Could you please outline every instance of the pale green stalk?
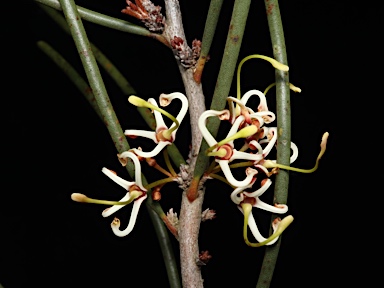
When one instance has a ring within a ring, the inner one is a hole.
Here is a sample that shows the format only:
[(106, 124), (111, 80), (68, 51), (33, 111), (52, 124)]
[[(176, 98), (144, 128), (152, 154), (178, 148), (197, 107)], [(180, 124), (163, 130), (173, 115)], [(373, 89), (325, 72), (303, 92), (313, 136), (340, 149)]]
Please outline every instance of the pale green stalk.
[(96, 112), (100, 119), (102, 119), (102, 116), (95, 100), (94, 95), (91, 89), (88, 84), (82, 77), (73, 67), (70, 63), (65, 60), (57, 51), (44, 41), (38, 41), (37, 46), (63, 71), (78, 89), (83, 95), (94, 110)]
[[(290, 93), (288, 72), (281, 71), (276, 69), (275, 73), (276, 83), (276, 113), (278, 134), (277, 143), (277, 163), (289, 166), (290, 162), (291, 122)], [(288, 65), (286, 52), (284, 35), (278, 1), (276, 0), (265, 0), (265, 4), (273, 50), (274, 58), (281, 63)], [(281, 242), (281, 235), (279, 240), (273, 245), (267, 247), (256, 287), (257, 288), (268, 288), (271, 282), (279, 251)], [(287, 203), (289, 179), (289, 172), (281, 169), (275, 178), (274, 203), (284, 204)], [(278, 216), (272, 215), (272, 221)]]
[(203, 71), (205, 64), (208, 59), (210, 49), (215, 33), (223, 1), (224, 0), (211, 0), (206, 20), (202, 39), (200, 55), (198, 60), (196, 66), (194, 73), (194, 78), (197, 83), (200, 83)]

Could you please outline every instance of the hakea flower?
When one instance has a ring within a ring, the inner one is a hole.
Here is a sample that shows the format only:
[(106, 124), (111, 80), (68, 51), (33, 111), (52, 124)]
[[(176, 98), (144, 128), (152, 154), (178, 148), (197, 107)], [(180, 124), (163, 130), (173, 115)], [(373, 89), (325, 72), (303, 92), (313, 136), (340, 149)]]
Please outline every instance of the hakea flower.
[[(250, 136), (246, 141), (246, 146), (252, 150), (256, 150), (262, 155), (262, 159), (253, 163), (254, 166), (263, 170), (269, 177), (271, 174), (271, 172), (268, 172), (267, 168), (274, 168), (276, 167), (270, 167), (270, 165), (267, 167), (263, 164), (267, 161), (267, 163), (276, 163), (276, 160), (268, 160), (265, 159), (269, 154), (272, 149), (275, 145), (277, 140), (277, 127), (263, 127), (264, 131), (264, 134), (266, 134), (265, 138), (258, 141), (254, 140), (249, 141)], [(292, 155), (290, 157), (290, 164), (294, 162), (298, 157), (298, 147), (292, 141), (290, 147), (292, 151)], [(266, 144), (264, 148), (262, 144)], [(247, 140), (249, 142), (247, 145)]]
[[(259, 127), (263, 126), (264, 123), (268, 124), (274, 121), (276, 118), (274, 113), (268, 110), (267, 102), (266, 99), (265, 94), (258, 90), (251, 90), (245, 93), (241, 99), (234, 98), (230, 96), (226, 98), (229, 104), (231, 119), (230, 117), (230, 122), (233, 124), (237, 117), (241, 115), (245, 116), (245, 121), (248, 125), (252, 123), (252, 119), (256, 119), (259, 123)], [(257, 112), (255, 112), (250, 108), (246, 106), (247, 103), (251, 96), (255, 96), (253, 95), (259, 96), (260, 102), (257, 108)], [(237, 104), (235, 107), (235, 103)]]
[(254, 161), (258, 161), (262, 159), (262, 153), (254, 154), (238, 151), (234, 147), (234, 140), (240, 138), (246, 138), (256, 133), (258, 128), (254, 125), (249, 125), (238, 131), (240, 124), (244, 122), (245, 118), (244, 116), (240, 115), (233, 124), (225, 139), (219, 142), (215, 140), (206, 127), (206, 121), (208, 117), (217, 116), (222, 120), (229, 120), (229, 111), (227, 110), (220, 111), (212, 110), (208, 110), (203, 112), (199, 118), (198, 125), (201, 132), (204, 138), (210, 147), (207, 151), (207, 156), (214, 156), (216, 161), (220, 166), (226, 178), (230, 184), (236, 187), (244, 187), (250, 184), (255, 180), (253, 176), (258, 173), (256, 169), (248, 168), (246, 170), (247, 177), (241, 181), (236, 180), (232, 174), (229, 167), (229, 162), (230, 162), (236, 159), (240, 159)]
[(118, 176), (117, 176), (115, 172), (106, 168), (102, 168), (102, 172), (111, 179), (126, 190), (128, 191), (124, 197), (119, 201), (111, 201), (92, 199), (80, 193), (73, 193), (71, 196), (72, 200), (79, 202), (112, 205), (110, 208), (105, 209), (102, 213), (102, 217), (107, 217), (134, 201), (133, 206), (128, 226), (124, 230), (120, 230), (120, 220), (116, 216), (111, 224), (112, 231), (116, 236), (123, 237), (129, 234), (134, 227), (141, 204), (147, 197), (146, 190), (142, 184), (141, 175), (141, 168), (140, 161), (134, 153), (127, 151), (121, 154), (122, 157), (127, 157), (131, 158), (135, 166), (135, 182), (129, 182)]
[[(130, 137), (134, 138), (138, 136), (145, 137), (153, 140), (157, 145), (151, 152), (145, 152), (140, 149), (130, 149), (138, 156), (146, 158), (155, 157), (164, 147), (173, 143), (176, 137), (176, 133), (180, 125), (188, 110), (188, 102), (187, 98), (184, 94), (177, 92), (169, 94), (161, 94), (159, 98), (160, 105), (164, 107), (170, 104), (173, 99), (179, 99), (182, 103), (181, 109), (176, 118), (164, 110), (159, 108), (155, 100), (151, 98), (146, 101), (136, 96), (130, 96), (127, 101), (136, 106), (149, 108), (153, 110), (156, 122), (156, 127), (155, 131), (133, 130), (135, 129), (125, 130), (124, 134)], [(167, 127), (162, 117), (162, 114), (172, 120), (173, 122), (170, 128)]]
[[(231, 200), (236, 204), (238, 208), (244, 215), (243, 237), (247, 245), (254, 247), (259, 247), (265, 245), (271, 245), (277, 241), (279, 236), (293, 220), (293, 216), (288, 216), (283, 219), (277, 218), (272, 222), (273, 234), (268, 238), (263, 237), (259, 231), (255, 220), (252, 213), (252, 208), (254, 207), (274, 213), (281, 214), (287, 213), (288, 209), (287, 205), (281, 204), (269, 205), (258, 198), (269, 188), (272, 182), (269, 178), (262, 180), (260, 188), (253, 192), (246, 192), (245, 189), (251, 188), (252, 184), (245, 187), (236, 188), (231, 194)], [(247, 230), (249, 227), (254, 237), (260, 243), (250, 243), (247, 236)]]

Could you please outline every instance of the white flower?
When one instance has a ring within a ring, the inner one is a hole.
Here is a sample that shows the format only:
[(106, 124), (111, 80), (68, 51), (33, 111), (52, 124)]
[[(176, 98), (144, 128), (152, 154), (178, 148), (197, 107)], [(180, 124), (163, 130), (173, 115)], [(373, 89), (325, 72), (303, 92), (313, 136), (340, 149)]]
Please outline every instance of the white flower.
[(102, 172), (127, 191), (126, 195), (119, 201), (113, 201), (93, 199), (79, 193), (73, 193), (71, 196), (72, 200), (77, 202), (110, 205), (114, 205), (102, 211), (102, 216), (107, 217), (134, 201), (129, 222), (127, 228), (123, 230), (120, 230), (120, 220), (116, 217), (111, 224), (112, 230), (114, 234), (120, 237), (128, 235), (134, 227), (141, 204), (147, 197), (146, 188), (142, 185), (140, 161), (134, 153), (126, 151), (121, 154), (121, 157), (127, 158), (131, 158), (135, 166), (135, 181), (131, 182), (117, 176), (115, 172), (106, 168), (102, 168)]
[(254, 179), (254, 175), (257, 174), (257, 170), (248, 167), (246, 171), (247, 176), (243, 181), (239, 181), (234, 178), (229, 167), (229, 162), (230, 162), (236, 159), (241, 159), (245, 160), (258, 161), (262, 159), (262, 154), (253, 154), (235, 150), (233, 141), (238, 138), (246, 138), (256, 133), (257, 127), (253, 125), (250, 125), (238, 131), (240, 124), (245, 120), (244, 116), (240, 115), (233, 124), (225, 139), (219, 142), (215, 140), (206, 127), (206, 121), (208, 117), (217, 116), (222, 120), (228, 119), (229, 115), (229, 110), (218, 111), (212, 110), (207, 110), (199, 117), (199, 121), (198, 123), (200, 131), (210, 147), (208, 150), (208, 156), (214, 156), (216, 161), (220, 166), (226, 178), (230, 184), (236, 187), (244, 187), (250, 184)]
[[(130, 218), (128, 225), (125, 230), (120, 230), (120, 220), (115, 217), (111, 225), (113, 231), (116, 236), (122, 237), (127, 235), (131, 232), (134, 227), (140, 207), (142, 203), (147, 197), (146, 189), (142, 186), (141, 171), (141, 167), (140, 162), (135, 154), (131, 152), (126, 151), (121, 154), (121, 157), (125, 158), (127, 157), (131, 158), (134, 163), (135, 167), (135, 182), (129, 182), (118, 176), (113, 172), (107, 168), (103, 168), (102, 172), (116, 183), (129, 192), (118, 202), (123, 202), (127, 201), (134, 196), (135, 198)], [(102, 217), (107, 217), (111, 215), (125, 206), (126, 205), (113, 205), (112, 207), (105, 209), (102, 213)]]
[[(253, 192), (247, 192), (243, 190), (249, 188), (253, 185), (249, 185), (245, 187), (237, 188), (231, 193), (231, 199), (237, 206), (239, 210), (243, 213), (245, 218), (249, 213), (248, 219), (244, 219), (245, 225), (247, 224), (256, 240), (260, 243), (268, 242), (264, 245), (270, 245), (276, 242), (278, 238), (278, 236), (267, 242), (267, 240), (271, 238), (266, 238), (262, 236), (258, 229), (257, 225), (254, 219), (252, 212), (248, 211), (254, 207), (268, 211), (274, 213), (282, 214), (286, 213), (288, 209), (287, 205), (281, 204), (270, 205), (262, 201), (259, 197), (269, 188), (272, 182), (269, 178), (263, 180), (262, 185), (260, 188)], [(274, 233), (276, 232), (280, 223), (280, 218), (275, 218), (278, 219), (274, 221), (272, 226)], [(246, 231), (244, 231), (244, 238), (249, 245), (247, 237)], [(246, 208), (247, 213), (243, 212)]]
[[(258, 150), (258, 153), (261, 153), (263, 157), (260, 161), (255, 161), (254, 166), (262, 170), (268, 175), (270, 174), (264, 164), (267, 161), (267, 163), (276, 163), (276, 160), (267, 160), (266, 159), (270, 152), (275, 146), (277, 139), (277, 127), (269, 127), (264, 131), (269, 131), (266, 133), (267, 137), (258, 141), (254, 140), (249, 141), (248, 145), (250, 149), (254, 150)], [(298, 155), (298, 149), (296, 145), (292, 141), (290, 147), (292, 151), (292, 155), (290, 157), (290, 163), (292, 163), (297, 159)], [(266, 144), (263, 148), (262, 144)]]
[[(157, 145), (151, 152), (145, 152), (139, 149), (130, 149), (136, 154), (141, 157), (148, 158), (156, 156), (164, 147), (173, 143), (176, 137), (176, 133), (179, 127), (179, 126), (186, 114), (188, 109), (188, 100), (184, 94), (177, 92), (169, 94), (161, 94), (159, 98), (161, 107), (169, 105), (175, 97), (183, 103), (181, 109), (176, 118), (157, 106), (155, 99), (151, 98), (147, 101), (135, 96), (130, 96), (128, 100), (133, 104), (140, 107), (146, 107), (152, 109), (156, 120), (156, 127), (155, 131), (134, 130), (134, 129), (125, 130), (124, 134), (130, 137), (135, 137), (139, 136), (148, 138), (154, 141)], [(169, 117), (173, 122), (169, 129), (164, 122), (162, 114)]]
[[(230, 113), (231, 117), (230, 120), (232, 124), (233, 124), (238, 116), (242, 115), (245, 117), (246, 123), (251, 124), (251, 119), (257, 119), (259, 122), (259, 129), (264, 123), (268, 124), (274, 121), (276, 117), (274, 113), (268, 110), (267, 102), (265, 95), (261, 91), (257, 90), (251, 90), (246, 92), (241, 99), (238, 99), (230, 96), (226, 98), (229, 103)], [(257, 108), (257, 112), (247, 106), (246, 105), (251, 96), (255, 96), (253, 95), (259, 96), (260, 102)], [(237, 103), (236, 107), (234, 103)]]

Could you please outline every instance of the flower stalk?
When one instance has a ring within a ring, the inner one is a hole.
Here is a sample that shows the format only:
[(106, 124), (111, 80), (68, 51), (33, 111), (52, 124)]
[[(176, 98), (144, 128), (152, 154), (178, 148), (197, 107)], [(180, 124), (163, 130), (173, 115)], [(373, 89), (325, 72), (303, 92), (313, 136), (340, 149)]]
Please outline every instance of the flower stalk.
[[(291, 123), (290, 93), (288, 72), (277, 70), (275, 71), (276, 93), (276, 108), (278, 136), (277, 143), (277, 162), (286, 165), (290, 164)], [(278, 0), (265, 0), (265, 5), (273, 51), (274, 58), (281, 63), (288, 65), (287, 58), (283, 27), (280, 12)], [(279, 239), (275, 245), (267, 247), (265, 253), (256, 288), (268, 288), (272, 280), (274, 270), (279, 252), (281, 237)], [(289, 175), (288, 171), (280, 170), (275, 179), (274, 200), (278, 203), (286, 203), (288, 197)], [(278, 216), (272, 215), (272, 222)]]

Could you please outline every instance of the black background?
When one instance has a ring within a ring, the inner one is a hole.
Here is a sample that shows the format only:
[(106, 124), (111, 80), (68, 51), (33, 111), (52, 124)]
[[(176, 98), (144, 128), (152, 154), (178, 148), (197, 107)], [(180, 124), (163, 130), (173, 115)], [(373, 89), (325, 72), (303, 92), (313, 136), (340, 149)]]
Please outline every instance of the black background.
[[(121, 199), (122, 190), (100, 172), (104, 166), (114, 170), (123, 177), (130, 178), (116, 159), (116, 151), (106, 129), (71, 82), (36, 46), (36, 41), (44, 39), (84, 74), (72, 39), (61, 31), (32, 0), (7, 9), (14, 17), (3, 35), (3, 68), (2, 85), (3, 128), (2, 147), (3, 154), (1, 229), (2, 243), (0, 281), (5, 288), (38, 286), (49, 287), (169, 287), (160, 249), (146, 209), (142, 207), (134, 230), (128, 237), (116, 238), (110, 230), (110, 218), (104, 219), (100, 214), (105, 207), (75, 203), (70, 200), (71, 193), (79, 192), (98, 199)], [(311, 168), (315, 163), (322, 134), (327, 130), (330, 134), (328, 147), (317, 172), (310, 174), (291, 173), (288, 207), (295, 220), (284, 234), (280, 253), (271, 287), (310, 287), (314, 284), (343, 283), (349, 277), (340, 271), (345, 264), (344, 241), (348, 241), (345, 226), (349, 215), (343, 211), (354, 190), (349, 184), (358, 185), (361, 177), (356, 169), (345, 162), (348, 153), (361, 153), (354, 139), (366, 135), (360, 111), (368, 111), (368, 88), (375, 88), (379, 75), (373, 72), (379, 60), (375, 38), (382, 23), (383, 4), (363, 7), (347, 5), (348, 1), (296, 1), (280, 1), (290, 72), (290, 81), (303, 90), (301, 94), (291, 93), (292, 115), (292, 140), (299, 148), (299, 156), (293, 167)], [(226, 185), (213, 180), (207, 183), (207, 191), (203, 209), (208, 207), (217, 211), (217, 219), (201, 224), (200, 250), (209, 250), (213, 258), (202, 270), (205, 287), (255, 287), (265, 248), (249, 248), (242, 240), (242, 216), (229, 198), (230, 191)], [(100, 48), (123, 73), (143, 98), (156, 97), (161, 93), (183, 92), (183, 85), (171, 52), (161, 44), (153, 40), (116, 31), (83, 21), (90, 41)], [(239, 59), (251, 54), (273, 55), (263, 0), (252, 2)], [(208, 107), (213, 93), (224, 47), (233, 1), (224, 1), (217, 34), (203, 76), (203, 86)], [(201, 39), (210, 1), (180, 1), (187, 40)], [(110, 78), (102, 71), (108, 93), (123, 129), (146, 126)], [(262, 90), (274, 80), (274, 70), (262, 60), (251, 60), (244, 66), (242, 74), (242, 92), (252, 89)], [(125, 7), (125, 0), (84, 1), (75, 1), (80, 6), (133, 22), (132, 18), (119, 12)], [(181, 192), (174, 183), (163, 189), (161, 204), (166, 212), (171, 208), (179, 212)], [(179, 131), (176, 143), (186, 157), (190, 138), (187, 117)], [(256, 215), (263, 234), (267, 234), (269, 214), (259, 210)], [(119, 215), (124, 224), (131, 211), (127, 206)], [(270, 91), (268, 106), (274, 111), (274, 91)], [(236, 88), (234, 80), (230, 95), (235, 96)], [(178, 258), (177, 241), (171, 237)], [(156, 172), (147, 177), (158, 180)], [(273, 196), (266, 193), (266, 202)], [(163, 6), (161, 0), (154, 3)], [(346, 175), (346, 167), (351, 168)]]

